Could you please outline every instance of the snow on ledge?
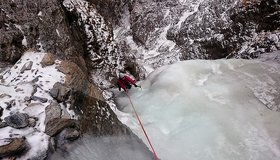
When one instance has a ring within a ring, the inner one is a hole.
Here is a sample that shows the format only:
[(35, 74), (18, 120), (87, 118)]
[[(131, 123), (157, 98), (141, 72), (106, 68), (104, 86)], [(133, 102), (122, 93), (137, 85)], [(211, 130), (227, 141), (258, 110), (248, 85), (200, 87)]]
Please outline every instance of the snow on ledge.
[[(30, 148), (26, 154), (18, 159), (26, 159), (34, 157), (37, 155), (45, 154), (47, 150), (48, 146), (49, 136), (45, 132), (45, 123), (44, 125), (45, 117), (45, 109), (54, 99), (50, 96), (49, 92), (53, 86), (57, 82), (64, 83), (65, 79), (65, 75), (57, 70), (56, 68), (60, 63), (59, 59), (55, 61), (55, 64), (47, 66), (42, 66), (41, 62), (43, 58), (47, 53), (29, 51), (24, 53), (20, 60), (12, 67), (6, 69), (0, 73), (2, 80), (0, 80), (0, 105), (3, 109), (3, 114), (1, 117), (2, 121), (6, 117), (17, 112), (22, 113), (27, 113), (29, 116), (38, 118), (34, 127), (26, 127), (21, 129), (17, 129), (7, 126), (9, 127), (0, 128), (0, 146), (6, 143), (3, 139), (10, 138), (21, 137), (25, 137), (30, 146)], [(42, 98), (46, 100), (46, 102), (42, 102), (35, 100), (30, 99), (31, 95)], [(11, 104), (9, 108), (7, 105)]]

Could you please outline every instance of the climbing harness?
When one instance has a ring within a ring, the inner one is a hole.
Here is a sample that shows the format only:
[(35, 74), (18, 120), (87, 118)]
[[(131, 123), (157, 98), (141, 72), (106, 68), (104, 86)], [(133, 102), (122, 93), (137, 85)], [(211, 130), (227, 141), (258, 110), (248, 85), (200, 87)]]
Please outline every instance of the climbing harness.
[(155, 159), (155, 160), (159, 160), (159, 158), (158, 158), (156, 153), (150, 140), (146, 131), (145, 130), (145, 129), (140, 119), (140, 118), (137, 113), (135, 108), (129, 95), (127, 92), (125, 92), (127, 96), (130, 101), (132, 107), (139, 123), (145, 135), (146, 139), (147, 139), (150, 146), (153, 152)]

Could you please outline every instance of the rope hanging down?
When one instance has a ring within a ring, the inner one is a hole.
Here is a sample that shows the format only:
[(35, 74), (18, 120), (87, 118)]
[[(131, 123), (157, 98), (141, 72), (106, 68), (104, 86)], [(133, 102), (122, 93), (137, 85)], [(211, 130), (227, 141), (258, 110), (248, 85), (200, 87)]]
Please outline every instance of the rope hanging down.
[(159, 158), (158, 158), (156, 153), (150, 140), (147, 133), (146, 132), (144, 127), (140, 119), (140, 118), (137, 113), (135, 108), (129, 95), (127, 92), (125, 92), (130, 101), (132, 107), (139, 123), (146, 137), (146, 139), (147, 139), (150, 146), (153, 152), (155, 159), (155, 160), (159, 160)]

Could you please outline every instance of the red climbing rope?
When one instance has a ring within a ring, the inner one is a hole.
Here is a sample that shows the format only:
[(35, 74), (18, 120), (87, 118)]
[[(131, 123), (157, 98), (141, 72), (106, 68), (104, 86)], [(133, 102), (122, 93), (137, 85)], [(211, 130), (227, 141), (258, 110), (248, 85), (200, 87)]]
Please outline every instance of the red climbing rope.
[(159, 160), (159, 158), (158, 158), (156, 153), (150, 140), (147, 133), (146, 132), (144, 127), (137, 113), (135, 108), (129, 95), (127, 92), (125, 92), (130, 101), (132, 107), (136, 116), (141, 127), (146, 137), (146, 139), (147, 139), (150, 146), (153, 152), (155, 159), (155, 160)]

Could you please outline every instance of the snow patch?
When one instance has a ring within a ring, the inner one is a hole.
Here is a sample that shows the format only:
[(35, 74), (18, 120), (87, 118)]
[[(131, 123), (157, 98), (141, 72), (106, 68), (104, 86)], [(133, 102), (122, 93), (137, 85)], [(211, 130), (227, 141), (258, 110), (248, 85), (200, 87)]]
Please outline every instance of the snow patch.
[[(2, 119), (12, 114), (17, 113), (26, 113), (30, 116), (38, 118), (34, 127), (28, 127), (21, 129), (16, 129), (9, 127), (0, 128), (1, 136), (0, 134), (0, 139), (12, 138), (17, 137), (26, 137), (31, 147), (25, 155), (18, 159), (26, 159), (34, 157), (37, 155), (44, 154), (47, 149), (49, 136), (45, 134), (45, 123), (44, 125), (45, 117), (45, 109), (53, 100), (49, 93), (53, 86), (57, 82), (64, 83), (65, 75), (57, 70), (56, 66), (60, 64), (60, 60), (56, 60), (54, 65), (42, 67), (41, 63), (42, 59), (46, 53), (36, 52), (31, 51), (24, 53), (20, 60), (12, 67), (6, 69), (5, 72), (1, 72), (0, 74), (3, 78), (0, 84), (0, 106), (4, 109), (1, 118)], [(40, 100), (32, 100), (30, 96), (34, 96), (40, 98), (44, 102), (40, 102)], [(1, 141), (1, 144), (5, 143), (5, 141)]]
[(43, 15), (42, 11), (38, 11), (40, 12), (36, 15), (41, 16)]
[(27, 46), (27, 40), (25, 36), (24, 37), (22, 41), (22, 46), (23, 44), (26, 48)]

